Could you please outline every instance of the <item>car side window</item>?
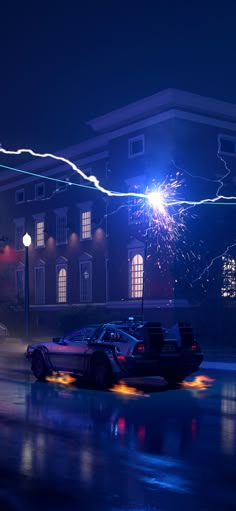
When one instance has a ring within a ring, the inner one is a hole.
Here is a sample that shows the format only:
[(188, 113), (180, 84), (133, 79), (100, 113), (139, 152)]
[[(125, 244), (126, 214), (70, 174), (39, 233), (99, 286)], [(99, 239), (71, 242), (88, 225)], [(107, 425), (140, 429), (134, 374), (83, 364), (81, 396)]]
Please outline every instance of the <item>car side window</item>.
[(104, 342), (126, 342), (129, 340), (129, 336), (124, 332), (120, 330), (117, 330), (107, 329), (103, 335), (102, 340)]
[(125, 332), (121, 330), (118, 330), (117, 333), (117, 342), (128, 342), (130, 339), (130, 335)]
[(114, 331), (111, 329), (106, 329), (106, 330), (103, 335), (101, 340), (104, 342), (112, 342), (114, 339)]

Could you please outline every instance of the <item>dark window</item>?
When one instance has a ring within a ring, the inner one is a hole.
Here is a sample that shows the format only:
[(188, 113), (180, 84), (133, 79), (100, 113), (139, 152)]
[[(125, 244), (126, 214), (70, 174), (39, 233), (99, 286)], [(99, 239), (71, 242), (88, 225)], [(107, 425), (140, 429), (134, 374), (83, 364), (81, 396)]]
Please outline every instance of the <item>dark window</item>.
[(24, 229), (24, 225), (22, 224), (16, 224), (15, 229), (15, 246), (16, 250), (23, 250), (24, 248), (23, 241)]
[(38, 198), (43, 198), (45, 194), (45, 187), (44, 183), (40, 184), (37, 184), (35, 187), (35, 197)]
[(24, 270), (16, 270), (16, 294), (19, 299), (23, 299), (24, 295)]
[(236, 154), (236, 144), (234, 140), (232, 140), (225, 138), (220, 138), (220, 152), (232, 154)]
[(45, 302), (45, 278), (44, 267), (39, 267), (41, 268), (35, 268), (35, 303), (38, 304), (44, 304)]
[(56, 217), (56, 240), (57, 244), (65, 244), (67, 241), (67, 215), (65, 214), (66, 215), (61, 215)]
[(23, 189), (21, 190), (17, 190), (15, 195), (15, 199), (17, 204), (24, 202), (24, 191)]
[(133, 141), (132, 144), (132, 154), (138, 154), (142, 152), (143, 152), (143, 140), (140, 139), (140, 140)]
[(90, 261), (80, 262), (80, 301), (83, 302), (91, 302), (92, 300), (92, 262)]
[(144, 153), (144, 135), (140, 135), (140, 136), (135, 137), (128, 140), (128, 154), (129, 158), (131, 158), (140, 155)]

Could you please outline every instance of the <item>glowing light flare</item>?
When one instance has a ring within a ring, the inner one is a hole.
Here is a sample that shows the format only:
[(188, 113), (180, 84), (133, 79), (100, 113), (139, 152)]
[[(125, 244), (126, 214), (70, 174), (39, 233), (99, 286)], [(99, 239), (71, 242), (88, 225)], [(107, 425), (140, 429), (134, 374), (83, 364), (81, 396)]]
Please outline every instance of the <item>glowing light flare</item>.
[(154, 210), (154, 211), (158, 211), (162, 214), (165, 214), (165, 203), (164, 205), (165, 199), (163, 193), (159, 190), (155, 190), (157, 191), (150, 192), (147, 197), (148, 197), (148, 201), (151, 206)]
[(76, 382), (76, 378), (71, 376), (72, 375), (68, 374), (61, 372), (53, 372), (51, 376), (47, 376), (45, 380), (51, 383), (54, 383), (66, 385), (69, 385), (75, 382)]
[(182, 382), (181, 386), (185, 388), (194, 389), (204, 390), (207, 389), (212, 386), (212, 385), (215, 380), (205, 375), (199, 375), (195, 377), (193, 381), (186, 381)]

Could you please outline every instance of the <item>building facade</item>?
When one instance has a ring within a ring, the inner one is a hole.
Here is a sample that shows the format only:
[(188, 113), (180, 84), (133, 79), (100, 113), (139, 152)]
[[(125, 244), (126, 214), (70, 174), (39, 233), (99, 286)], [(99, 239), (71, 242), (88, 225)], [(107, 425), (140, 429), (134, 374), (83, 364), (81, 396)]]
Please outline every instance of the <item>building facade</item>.
[[(51, 158), (36, 158), (26, 163), (16, 156), (4, 157), (3, 163), (12, 169), (0, 169), (0, 299), (3, 311), (7, 308), (16, 311), (22, 310), (24, 301), (25, 253), (22, 238), (27, 230), (33, 239), (29, 249), (30, 309), (39, 326), (42, 317), (60, 317), (72, 310), (81, 317), (91, 307), (99, 309), (107, 317), (123, 317), (130, 313), (141, 316), (145, 308), (148, 317), (157, 317), (167, 323), (180, 317), (178, 312), (194, 305), (214, 303), (217, 308), (223, 299), (231, 306), (236, 295), (234, 244), (234, 209), (232, 205), (216, 204), (191, 207), (185, 215), (186, 229), (182, 239), (175, 239), (170, 250), (158, 230), (150, 229), (150, 213), (141, 199), (133, 196), (116, 196), (99, 190), (64, 161)], [(181, 179), (181, 198), (194, 202), (213, 197), (218, 193), (225, 196), (234, 195), (236, 156), (236, 105), (173, 89), (169, 89), (90, 121), (91, 139), (57, 153), (58, 157), (68, 159), (78, 166), (86, 176), (96, 176), (101, 186), (110, 192), (133, 192), (144, 193), (156, 184)], [(195, 255), (191, 262), (191, 251)]]

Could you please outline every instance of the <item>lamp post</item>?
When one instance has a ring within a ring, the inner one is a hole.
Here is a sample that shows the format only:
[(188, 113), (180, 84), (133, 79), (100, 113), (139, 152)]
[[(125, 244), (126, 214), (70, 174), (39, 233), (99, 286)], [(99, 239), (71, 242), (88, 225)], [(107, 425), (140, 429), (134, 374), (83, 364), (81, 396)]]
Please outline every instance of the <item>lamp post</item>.
[(27, 340), (29, 336), (29, 259), (28, 250), (31, 243), (31, 236), (27, 233), (26, 232), (22, 239), (25, 250), (25, 335)]
[(145, 290), (146, 270), (148, 253), (149, 245), (150, 232), (152, 227), (152, 222), (153, 218), (157, 213), (162, 214), (165, 212), (164, 202), (164, 198), (163, 194), (161, 190), (155, 190), (147, 194), (148, 202), (148, 224), (146, 232), (145, 247), (144, 253), (143, 272), (143, 276), (142, 295), (141, 310), (142, 320), (144, 323), (144, 306)]
[(149, 240), (150, 231), (151, 227), (151, 221), (149, 216), (149, 222), (146, 233), (145, 246), (144, 254), (143, 267), (143, 273), (142, 292), (141, 310), (141, 314), (142, 320), (144, 323), (144, 307), (145, 289), (146, 269), (148, 252)]

